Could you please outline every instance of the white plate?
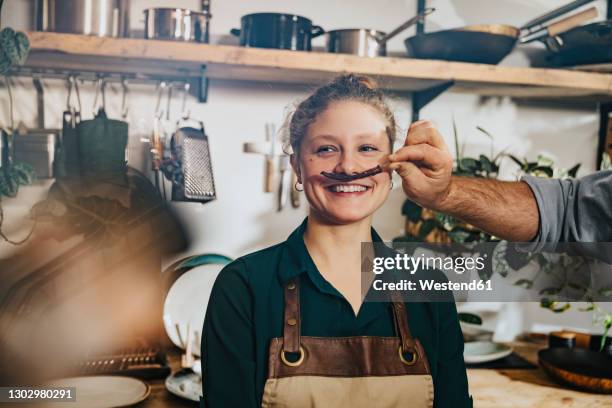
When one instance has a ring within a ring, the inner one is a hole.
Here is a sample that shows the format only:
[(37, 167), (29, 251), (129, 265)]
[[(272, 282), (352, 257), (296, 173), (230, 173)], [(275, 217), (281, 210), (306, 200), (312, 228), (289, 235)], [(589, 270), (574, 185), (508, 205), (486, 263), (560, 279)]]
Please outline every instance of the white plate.
[(150, 392), (150, 386), (144, 382), (135, 378), (120, 376), (84, 376), (59, 379), (50, 382), (44, 385), (51, 387), (76, 387), (76, 401), (72, 402), (55, 402), (48, 404), (54, 408), (101, 408), (122, 407), (136, 404), (146, 399)]
[[(200, 355), (199, 337), (202, 329), (207, 306), (215, 279), (224, 266), (223, 264), (205, 264), (193, 268), (179, 277), (169, 290), (164, 303), (163, 316), (164, 325), (166, 332), (173, 343), (184, 350), (187, 346), (183, 343), (187, 338), (187, 327), (190, 328), (192, 343), (192, 351), (196, 356)], [(180, 332), (180, 339), (177, 331), (177, 324)], [(194, 336), (195, 331), (198, 335)]]
[(464, 348), (464, 359), (466, 364), (475, 364), (493, 361), (503, 358), (511, 354), (513, 350), (512, 348), (503, 344), (486, 341), (477, 341), (475, 342), (466, 342)]
[(202, 395), (202, 383), (201, 376), (197, 374), (190, 369), (182, 369), (166, 378), (165, 385), (169, 392), (177, 396), (193, 401), (199, 402), (199, 399)]

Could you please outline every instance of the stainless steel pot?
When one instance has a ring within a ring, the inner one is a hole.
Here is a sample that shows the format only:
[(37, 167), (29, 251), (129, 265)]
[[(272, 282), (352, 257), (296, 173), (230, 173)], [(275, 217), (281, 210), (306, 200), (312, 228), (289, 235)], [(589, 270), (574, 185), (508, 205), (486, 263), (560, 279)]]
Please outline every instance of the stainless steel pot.
[(352, 54), (364, 57), (369, 57), (386, 56), (386, 45), (387, 41), (394, 37), (431, 13), (436, 10), (432, 8), (428, 8), (399, 26), (388, 34), (381, 31), (369, 29), (349, 29), (331, 30), (326, 33), (326, 48), (329, 53), (341, 53)]
[(205, 13), (193, 11), (188, 9), (174, 8), (150, 8), (145, 10), (145, 38), (150, 39), (202, 42), (207, 42), (206, 35), (206, 29), (207, 21)]
[(129, 0), (38, 0), (37, 11), (37, 26), (39, 30), (90, 35), (105, 37), (129, 37)]

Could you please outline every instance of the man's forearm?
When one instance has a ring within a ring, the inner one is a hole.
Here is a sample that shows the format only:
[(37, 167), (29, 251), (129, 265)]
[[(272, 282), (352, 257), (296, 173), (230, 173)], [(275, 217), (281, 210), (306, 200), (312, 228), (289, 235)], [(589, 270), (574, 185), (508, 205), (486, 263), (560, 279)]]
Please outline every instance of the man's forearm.
[(539, 226), (539, 214), (536, 200), (529, 186), (523, 182), (506, 182), (496, 180), (453, 176), (451, 182), (448, 194), (440, 203), (435, 206), (434, 210), (453, 216), (496, 236), (510, 241), (521, 242), (531, 241), (537, 234)]

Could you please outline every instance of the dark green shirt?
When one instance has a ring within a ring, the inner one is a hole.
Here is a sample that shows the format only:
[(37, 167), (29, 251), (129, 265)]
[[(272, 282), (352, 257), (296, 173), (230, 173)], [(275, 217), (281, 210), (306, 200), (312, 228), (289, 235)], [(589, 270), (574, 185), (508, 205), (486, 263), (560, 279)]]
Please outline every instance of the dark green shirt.
[[(305, 220), (286, 241), (240, 258), (225, 267), (216, 279), (207, 309), (202, 338), (203, 405), (210, 408), (247, 407), (260, 407), (268, 369), (268, 348), (271, 337), (282, 337), (284, 304), (283, 283), (300, 274), (301, 334), (307, 336), (339, 337), (344, 336), (395, 336), (392, 311), (389, 302), (364, 302), (356, 317), (350, 304), (318, 271), (304, 244), (303, 237), (307, 221)], [(410, 328), (413, 336), (419, 339), (425, 349), (433, 377), (435, 394), (435, 408), (472, 407), (468, 391), (466, 370), (463, 358), (463, 339), (454, 302), (439, 303), (406, 303)], [(381, 242), (379, 235), (372, 229), (372, 241)]]

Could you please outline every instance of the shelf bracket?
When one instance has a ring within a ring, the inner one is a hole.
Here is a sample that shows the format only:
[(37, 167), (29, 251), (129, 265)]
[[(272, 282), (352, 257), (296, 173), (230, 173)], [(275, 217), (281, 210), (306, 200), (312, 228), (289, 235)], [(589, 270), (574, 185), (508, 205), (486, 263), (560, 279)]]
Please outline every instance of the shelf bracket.
[(455, 84), (454, 80), (450, 80), (441, 84), (428, 88), (422, 91), (414, 92), (412, 95), (412, 122), (419, 120), (419, 116), (420, 110), (433, 100), (452, 86)]
[(599, 104), (600, 124), (598, 142), (596, 162), (596, 167), (599, 171), (601, 164), (604, 152), (606, 152), (612, 157), (612, 102), (608, 102)]
[(207, 103), (208, 97), (209, 79), (206, 74), (206, 65), (202, 65), (200, 73), (198, 91), (198, 101), (201, 103)]
[[(425, 19), (420, 19), (417, 21), (416, 28), (416, 34), (419, 35), (424, 33), (425, 21)], [(426, 7), (426, 0), (418, 0), (417, 3), (417, 15), (425, 11)]]

